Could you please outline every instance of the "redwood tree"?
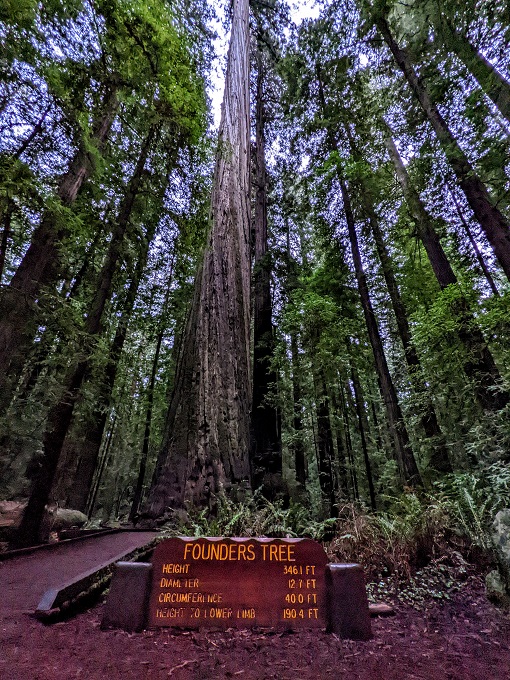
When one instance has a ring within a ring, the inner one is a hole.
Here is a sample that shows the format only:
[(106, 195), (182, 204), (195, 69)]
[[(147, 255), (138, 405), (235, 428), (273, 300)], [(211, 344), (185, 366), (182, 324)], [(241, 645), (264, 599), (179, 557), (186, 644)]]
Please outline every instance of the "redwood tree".
[(146, 515), (154, 518), (162, 515), (170, 508), (181, 507), (188, 502), (204, 508), (213, 501), (212, 496), (222, 488), (249, 479), (249, 441), (251, 394), (250, 341), (250, 155), (249, 68), (249, 0), (234, 0), (232, 24), (211, 206), (211, 225), (202, 263), (196, 278), (195, 291), (177, 366), (173, 392), (170, 402), (163, 445), (159, 455), (145, 510)]

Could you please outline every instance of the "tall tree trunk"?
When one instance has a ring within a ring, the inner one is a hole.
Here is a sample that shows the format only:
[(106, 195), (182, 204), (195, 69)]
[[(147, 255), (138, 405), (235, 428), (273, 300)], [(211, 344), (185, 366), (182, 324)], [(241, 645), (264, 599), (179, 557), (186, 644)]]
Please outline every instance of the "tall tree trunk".
[[(65, 505), (85, 512), (90, 494), (100, 454), (101, 446), (109, 412), (112, 404), (112, 397), (120, 361), (140, 283), (146, 267), (149, 249), (158, 225), (158, 220), (155, 214), (148, 218), (145, 236), (141, 238), (135, 266), (122, 307), (122, 311), (104, 370), (104, 378), (97, 395), (93, 412), (85, 421), (77, 425), (78, 433), (72, 428), (66, 439), (52, 493), (54, 499), (65, 499)], [(166, 179), (162, 184), (160, 194), (156, 200), (158, 211), (162, 204), (171, 172), (175, 166), (177, 152), (170, 154)], [(86, 261), (77, 273), (69, 293), (70, 298), (79, 288), (84, 277)], [(93, 241), (88, 253), (93, 253), (96, 245)]]
[(387, 21), (382, 15), (378, 15), (373, 18), (377, 27), (412, 89), (437, 135), (446, 156), (457, 177), (458, 181), (475, 216), (487, 237), (499, 262), (510, 281), (510, 224), (497, 207), (492, 202), (486, 187), (479, 177), (455, 138), (433, 101), (422, 80), (417, 74), (407, 53), (399, 47), (392, 35)]
[[(38, 303), (44, 287), (56, 281), (61, 260), (60, 245), (66, 233), (66, 228), (57, 214), (52, 211), (46, 211), (39, 226), (35, 231), (30, 245), (8, 287), (4, 290), (0, 303), (0, 413), (6, 409), (11, 400), (16, 384), (30, 348), (38, 325)], [(68, 207), (74, 202), (82, 185), (91, 173), (93, 169), (88, 150), (84, 147), (78, 150), (70, 165), (68, 170), (59, 183), (57, 195), (62, 205)], [(107, 87), (103, 100), (101, 109), (94, 124), (90, 142), (101, 150), (106, 141), (118, 107), (117, 88), (112, 85)]]
[[(290, 333), (291, 362), (292, 370), (292, 396), (293, 430), (290, 448), (294, 459), (296, 480), (298, 492), (298, 496), (305, 491), (308, 471), (306, 454), (303, 437), (303, 425), (301, 367), (298, 342), (298, 332), (293, 328)], [(287, 268), (287, 287), (286, 294), (288, 300), (299, 284), (298, 279), (298, 263), (292, 258), (290, 239), (290, 225), (286, 219), (286, 246)]]
[(464, 64), (468, 70), (477, 81), (482, 89), (505, 119), (510, 123), (510, 84), (486, 58), (471, 44), (466, 35), (457, 31), (450, 23), (449, 18), (437, 16), (437, 20), (433, 22), (440, 35), (446, 49), (453, 51)]
[[(464, 362), (464, 371), (474, 382), (476, 397), (483, 409), (500, 410), (508, 403), (509, 394), (501, 389), (501, 378), (496, 364), (464, 296), (462, 294), (451, 311), (458, 318), (459, 326), (458, 336), (465, 348), (467, 356)], [(411, 183), (406, 169), (390, 133), (386, 137), (386, 145), (395, 167), (397, 178), (402, 188), (404, 196), (416, 224), (419, 236), (422, 241), (434, 273), (441, 289), (457, 283), (457, 278), (442, 247), (432, 219), (425, 208), (417, 191)]]
[(344, 385), (340, 384), (339, 387), (340, 399), (345, 436), (347, 456), (348, 471), (351, 482), (352, 494), (352, 500), (359, 501), (359, 488), (355, 463), (353, 446), (351, 432), (351, 419), (349, 411), (351, 406), (349, 398), (350, 390), (348, 381), (344, 379)]
[[(337, 452), (338, 488), (340, 495), (340, 500), (347, 500), (350, 498), (349, 487), (349, 479), (348, 474), (349, 468), (347, 458), (346, 444), (344, 441), (344, 432), (345, 428), (342, 421), (342, 426), (338, 423), (343, 419), (343, 414), (339, 408), (335, 387), (330, 392), (331, 409), (335, 417), (335, 437)], [(347, 438), (347, 433), (345, 435)]]
[[(358, 289), (361, 301), (369, 338), (373, 353), (375, 366), (378, 377), (380, 391), (385, 407), (392, 437), (394, 444), (397, 463), (401, 479), (404, 483), (412, 485), (422, 485), (421, 477), (416, 463), (396, 391), (388, 367), (374, 311), (370, 299), (368, 286), (363, 268), (356, 231), (355, 222), (348, 186), (338, 169), (338, 176), (343, 202)], [(315, 64), (319, 86), (319, 101), (325, 118), (327, 109), (320, 64)], [(338, 143), (330, 128), (328, 130), (328, 140), (331, 151), (338, 153)]]
[(318, 369), (314, 377), (317, 426), (317, 448), (319, 483), (323, 500), (330, 517), (337, 515), (335, 492), (334, 473), (333, 469), (334, 453), (333, 439), (330, 419), (329, 398), (327, 392), (326, 384), (322, 369)]
[(458, 200), (454, 192), (447, 183), (447, 187), (462, 225), (475, 254), (476, 258), (493, 294), (497, 297), (499, 297), (499, 292), (492, 276), (487, 266), (469, 226), (468, 222), (465, 218)]
[(303, 427), (301, 397), (302, 399), (300, 376), (300, 366), (298, 344), (296, 333), (292, 331), (291, 336), (292, 383), (293, 411), (293, 435), (291, 448), (294, 455), (296, 481), (300, 490), (306, 489), (307, 469), (307, 464), (303, 439)]
[(15, 159), (19, 159), (24, 152), (25, 152), (32, 142), (41, 132), (44, 126), (44, 123), (49, 112), (51, 108), (51, 104), (46, 107), (40, 118), (28, 136), (21, 144), (13, 155)]
[(129, 520), (134, 521), (136, 520), (142, 499), (147, 463), (149, 455), (152, 419), (157, 371), (162, 343), (164, 335), (164, 328), (160, 328), (159, 331), (153, 360), (151, 374), (147, 394), (147, 408), (145, 417), (144, 432), (141, 455), (139, 465), (137, 480), (135, 486), (132, 503), (129, 515)]
[(182, 507), (186, 501), (205, 508), (222, 488), (248, 480), (250, 475), (249, 456), (251, 395), (250, 336), (250, 120), (249, 95), (249, 0), (234, 0), (232, 25), (212, 198), (212, 223), (201, 268), (197, 275), (194, 296), (176, 372), (175, 383), (167, 418), (165, 436), (145, 510), (146, 516), (155, 517), (163, 515), (169, 507)]
[[(43, 441), (43, 454), (41, 460), (41, 471), (35, 481), (20, 527), (18, 541), (19, 545), (30, 545), (35, 543), (38, 539), (45, 507), (49, 499), (64, 441), (69, 429), (75, 405), (80, 394), (80, 389), (91, 367), (90, 352), (86, 352), (84, 358), (72, 363), (63, 381), (63, 396), (49, 411)], [(158, 128), (154, 124), (150, 129), (142, 147), (136, 166), (120, 208), (104, 263), (98, 278), (98, 284), (85, 323), (85, 332), (91, 340), (97, 338), (102, 329), (101, 323), (105, 306), (111, 295), (113, 278), (121, 258), (124, 240), (135, 199), (140, 189), (146, 161)]]
[(117, 424), (117, 413), (114, 413), (113, 420), (107, 432), (99, 460), (99, 464), (95, 472), (92, 486), (87, 500), (87, 504), (85, 513), (90, 518), (93, 514), (95, 507), (97, 498), (105, 470), (111, 457), (110, 454), (111, 451)]
[(118, 369), (139, 286), (147, 261), (149, 247), (154, 235), (157, 222), (153, 219), (140, 246), (135, 269), (132, 275), (128, 289), (104, 371), (104, 378), (97, 396), (93, 412), (86, 422), (79, 425), (78, 438), (72, 428), (66, 439), (60, 462), (56, 480), (51, 495), (57, 499), (65, 499), (66, 506), (85, 512), (87, 501), (96, 469)]
[(151, 374), (147, 394), (147, 407), (145, 417), (144, 435), (137, 479), (135, 486), (132, 503), (129, 516), (130, 521), (136, 521), (139, 511), (142, 499), (146, 471), (149, 454), (155, 387), (161, 349), (166, 329), (165, 324), (163, 320), (167, 313), (170, 297), (170, 284), (173, 273), (174, 260), (176, 253), (176, 249), (174, 245), (174, 251), (170, 268), (170, 273), (168, 281), (166, 283), (166, 292), (163, 307), (163, 312), (161, 316), (157, 335), (155, 352), (152, 364)]
[(340, 177), (340, 184), (357, 282), (368, 333), (372, 349), (382, 397), (384, 402), (392, 436), (394, 442), (399, 472), (403, 482), (412, 486), (422, 486), (422, 481), (414, 456), (394, 385), (388, 367), (384, 353), (383, 345), (370, 299), (366, 277), (363, 269), (349, 193), (346, 182)]
[(444, 436), (441, 431), (433, 403), (427, 391), (418, 354), (412, 340), (408, 319), (407, 311), (398, 287), (389, 253), (387, 249), (375, 210), (370, 188), (362, 180), (361, 191), (361, 199), (364, 210), (367, 215), (381, 265), (381, 269), (387, 286), (396, 321), (397, 327), (404, 351), (404, 355), (409, 371), (409, 375), (413, 389), (425, 398), (424, 409), (420, 418), (423, 429), (427, 438), (431, 440), (432, 447), (431, 464), (433, 468), (440, 472), (451, 472), (452, 468), (450, 463), (448, 450)]
[(255, 188), (254, 232), (253, 311), (254, 336), (253, 341), (253, 380), (251, 469), (253, 488), (262, 487), (264, 495), (271, 497), (282, 488), (281, 476), (282, 472), (281, 429), (280, 414), (271, 395), (275, 388), (277, 376), (271, 365), (274, 348), (274, 338), (270, 283), (270, 269), (268, 260), (267, 187), (267, 178), (265, 152), (265, 134), (264, 71), (262, 55), (259, 46), (257, 53), (256, 125)]
[[(428, 394), (423, 375), (419, 358), (412, 340), (407, 311), (398, 287), (390, 255), (386, 246), (376, 213), (371, 189), (367, 182), (362, 179), (360, 188), (361, 202), (365, 213), (368, 218), (381, 266), (382, 271), (388, 290), (397, 325), (398, 332), (404, 349), (404, 355), (409, 371), (409, 375), (413, 389), (425, 397), (425, 409), (421, 416), (422, 427), (427, 437), (432, 440), (433, 448), (431, 459), (431, 464), (433, 468), (441, 472), (448, 472), (452, 471), (445, 439), (440, 428), (433, 403)], [(355, 141), (348, 126), (344, 126), (352, 152), (357, 159), (361, 158)]]
[(353, 385), (356, 409), (358, 420), (360, 436), (366, 473), (369, 490), (370, 502), (372, 510), (376, 511), (376, 498), (371, 466), (366, 437), (368, 430), (368, 420), (366, 414), (364, 403), (363, 392), (358, 373), (354, 365), (351, 362), (351, 376)]
[(15, 205), (12, 199), (8, 199), (7, 204), (2, 215), (2, 235), (0, 243), (0, 283), (1, 285), (4, 272), (6, 257), (12, 230), (11, 223), (12, 225), (12, 218), (14, 211)]

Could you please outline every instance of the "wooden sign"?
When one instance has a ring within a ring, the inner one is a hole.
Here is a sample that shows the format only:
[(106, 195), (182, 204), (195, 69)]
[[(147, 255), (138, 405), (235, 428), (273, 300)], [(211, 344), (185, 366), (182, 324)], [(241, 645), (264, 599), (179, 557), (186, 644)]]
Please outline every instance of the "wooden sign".
[(321, 545), (309, 539), (171, 538), (160, 543), (155, 550), (152, 562), (152, 584), (149, 608), (149, 626), (168, 626), (194, 628), (203, 627), (237, 627), (266, 626), (295, 629), (302, 628), (323, 628), (326, 624), (325, 570), (328, 559)]

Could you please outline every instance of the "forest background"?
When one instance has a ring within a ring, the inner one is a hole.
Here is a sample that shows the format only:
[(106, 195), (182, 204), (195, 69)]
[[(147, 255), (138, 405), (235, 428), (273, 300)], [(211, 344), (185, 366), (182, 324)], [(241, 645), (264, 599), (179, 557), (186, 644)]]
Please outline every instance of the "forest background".
[[(19, 532), (8, 537), (19, 544), (35, 541), (43, 528), (45, 507), (57, 505), (83, 511), (92, 522), (157, 520), (171, 530), (190, 534), (307, 535), (330, 541), (339, 558), (363, 560), (374, 573), (404, 573), (444, 554), (492, 555), (491, 525), (510, 497), (509, 356), (510, 203), (510, 12), (504, 1), (335, 0), (318, 4), (316, 17), (294, 24), (285, 2), (251, 2), (249, 32), (232, 31), (229, 60), (236, 65), (248, 39), (251, 76), (227, 85), (219, 145), (211, 127), (210, 89), (213, 58), (213, 9), (203, 0), (96, 0), (38, 3), (28, 0), (4, 5), (0, 13), (3, 53), (0, 64), (0, 498), (29, 505)], [(230, 236), (214, 241), (215, 208), (237, 192), (246, 220), (248, 255), (220, 268), (227, 289), (252, 291), (240, 313), (247, 333), (238, 338), (230, 307), (224, 316), (231, 328), (214, 345), (201, 329), (222, 305), (217, 286), (200, 282), (209, 255), (238, 248)], [(218, 194), (220, 166), (231, 167), (239, 146), (226, 135), (243, 86), (251, 97), (246, 123), (251, 181)], [(190, 336), (214, 377), (228, 370), (240, 383), (224, 397), (213, 380), (199, 398), (218, 406), (217, 422), (198, 417), (193, 400), (199, 372), (188, 361)], [(249, 5), (238, 0), (226, 9), (226, 24)], [(500, 559), (501, 580), (508, 586), (509, 573)]]

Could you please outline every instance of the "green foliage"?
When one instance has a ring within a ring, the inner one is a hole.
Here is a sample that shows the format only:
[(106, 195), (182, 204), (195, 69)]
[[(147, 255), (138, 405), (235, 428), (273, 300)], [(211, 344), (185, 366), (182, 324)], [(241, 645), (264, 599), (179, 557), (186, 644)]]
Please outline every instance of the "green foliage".
[[(415, 591), (429, 563), (451, 562), (460, 568), (465, 563), (459, 552), (486, 561), (493, 559), (494, 548), (491, 538), (491, 526), (497, 512), (508, 505), (510, 494), (510, 470), (505, 464), (495, 463), (475, 473), (457, 473), (449, 475), (435, 484), (431, 492), (421, 496), (411, 492), (387, 500), (389, 508), (383, 512), (369, 514), (354, 505), (346, 505), (340, 509), (337, 534), (329, 546), (329, 553), (335, 560), (362, 563), (372, 580), (383, 588), (382, 578), (392, 577), (395, 586), (399, 581), (408, 584), (406, 597), (422, 601), (424, 594)], [(443, 590), (438, 588), (438, 598), (442, 597)], [(480, 549), (474, 556), (473, 547)]]
[(232, 500), (224, 491), (215, 497), (214, 513), (208, 509), (200, 510), (188, 507), (187, 517), (175, 526), (175, 522), (165, 528), (173, 535), (187, 535), (196, 537), (207, 536), (229, 536), (252, 537), (262, 536), (275, 537), (306, 537), (322, 541), (337, 521), (331, 518), (321, 521), (314, 520), (309, 509), (297, 503), (291, 503), (289, 508), (285, 508), (282, 501), (270, 501), (257, 492), (253, 496), (241, 501)]
[(458, 320), (451, 314), (452, 305), (459, 301), (462, 297), (463, 293), (457, 285), (450, 285), (438, 294), (433, 304), (423, 313), (423, 317), (416, 315), (417, 326), (415, 336), (416, 340), (420, 346), (437, 347), (444, 347), (449, 345), (454, 341), (458, 328)]
[[(127, 85), (125, 93), (129, 99), (146, 97), (149, 102), (156, 96), (157, 104), (155, 109), (171, 120), (195, 144), (203, 133), (205, 126), (205, 95), (202, 79), (198, 76), (187, 44), (187, 40), (168, 4), (159, 0), (149, 4), (144, 0), (104, 0), (97, 5), (105, 20), (106, 32), (118, 77)], [(136, 88), (136, 96), (129, 86)]]
[(447, 511), (455, 529), (458, 533), (467, 537), (475, 545), (487, 551), (492, 550), (492, 543), (490, 534), (492, 523), (497, 512), (501, 509), (508, 506), (508, 500), (510, 496), (510, 471), (509, 466), (499, 462), (487, 466), (476, 473), (469, 472), (452, 474), (437, 482), (435, 486), (439, 490), (441, 502)]

